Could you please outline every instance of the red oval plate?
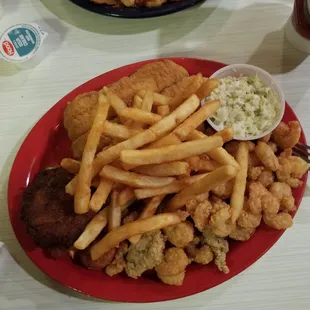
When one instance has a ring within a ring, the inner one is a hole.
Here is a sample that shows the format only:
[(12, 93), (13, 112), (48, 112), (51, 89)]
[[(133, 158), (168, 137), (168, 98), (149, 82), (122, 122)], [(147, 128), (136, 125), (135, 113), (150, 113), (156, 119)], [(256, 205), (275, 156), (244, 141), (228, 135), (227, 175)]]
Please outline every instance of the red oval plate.
[[(267, 250), (271, 248), (284, 232), (270, 229), (262, 225), (248, 242), (230, 242), (231, 249), (228, 255), (227, 263), (231, 271), (227, 275), (218, 271), (214, 265), (204, 266), (193, 265), (188, 268), (183, 287), (172, 287), (150, 278), (143, 277), (138, 280), (134, 280), (125, 276), (116, 276), (111, 278), (99, 271), (90, 271), (72, 263), (71, 259), (53, 259), (46, 257), (41, 249), (37, 248), (25, 232), (23, 222), (19, 219), (21, 196), (24, 189), (39, 171), (49, 165), (58, 164), (61, 159), (71, 155), (70, 144), (62, 124), (64, 106), (80, 93), (98, 90), (107, 84), (115, 82), (124, 76), (128, 76), (145, 64), (157, 60), (153, 59), (125, 66), (106, 73), (95, 78), (78, 87), (63, 98), (44, 115), (33, 128), (23, 143), (17, 155), (11, 171), (8, 190), (8, 205), (11, 222), (17, 238), (26, 253), (37, 266), (48, 275), (63, 285), (88, 295), (107, 300), (130, 302), (145, 302), (164, 301), (188, 296), (211, 288), (231, 278), (247, 268), (260, 258)], [(172, 58), (172, 60), (186, 68), (191, 75), (200, 72), (207, 76), (226, 65), (221, 63), (199, 59), (185, 58)], [(287, 104), (283, 121), (297, 120), (296, 115)], [(299, 206), (305, 190), (305, 184), (294, 192), (297, 207)], [(306, 142), (304, 133), (302, 131), (301, 142)], [(303, 180), (306, 185), (306, 176), (304, 176)]]

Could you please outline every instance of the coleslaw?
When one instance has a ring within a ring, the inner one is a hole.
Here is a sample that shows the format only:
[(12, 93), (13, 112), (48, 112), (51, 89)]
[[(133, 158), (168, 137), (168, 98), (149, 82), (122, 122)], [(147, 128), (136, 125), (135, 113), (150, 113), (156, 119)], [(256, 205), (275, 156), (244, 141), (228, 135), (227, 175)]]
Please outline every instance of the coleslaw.
[(235, 135), (245, 137), (256, 136), (266, 131), (272, 127), (280, 112), (280, 100), (278, 96), (270, 87), (266, 86), (262, 80), (257, 75), (248, 77), (244, 76), (238, 77), (229, 76), (221, 79), (219, 79), (221, 85), (213, 91), (207, 100), (220, 100), (220, 108), (210, 120), (217, 126), (219, 130), (229, 126), (233, 128)]

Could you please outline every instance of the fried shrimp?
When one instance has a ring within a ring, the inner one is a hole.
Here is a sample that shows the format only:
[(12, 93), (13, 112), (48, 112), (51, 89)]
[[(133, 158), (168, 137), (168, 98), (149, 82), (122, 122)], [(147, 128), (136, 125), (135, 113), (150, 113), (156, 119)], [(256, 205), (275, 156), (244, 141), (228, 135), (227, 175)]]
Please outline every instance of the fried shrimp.
[(275, 197), (271, 195), (264, 195), (261, 199), (261, 204), (263, 212), (269, 214), (276, 214), (279, 212), (280, 206), (279, 200)]
[(300, 125), (298, 121), (291, 121), (286, 124), (282, 121), (273, 132), (272, 135), (272, 140), (282, 149), (293, 148), (298, 142), (300, 138), (301, 133), (301, 129)]
[(255, 153), (260, 161), (261, 161), (266, 168), (272, 171), (275, 171), (279, 169), (279, 163), (278, 159), (271, 148), (269, 147), (267, 143), (259, 141), (255, 148)]
[(191, 214), (193, 220), (195, 225), (198, 230), (203, 231), (207, 226), (209, 222), (210, 214), (211, 216), (212, 205), (209, 201), (199, 202), (196, 200), (191, 200), (186, 206), (187, 211)]
[(229, 205), (224, 202), (220, 202), (222, 203), (215, 203), (213, 204), (213, 208), (211, 212), (212, 213), (210, 218), (209, 225), (210, 230), (211, 229), (212, 233), (219, 237), (224, 237), (228, 236), (233, 229), (233, 224), (229, 220), (231, 217), (231, 209)]
[(272, 195), (279, 201), (280, 205), (280, 210), (286, 212), (290, 212), (295, 210), (295, 200), (293, 196), (292, 191), (289, 185), (285, 183), (279, 182), (274, 182), (276, 183), (272, 184), (269, 190)]
[(189, 263), (189, 259), (188, 259), (186, 254), (183, 249), (177, 248), (170, 248), (165, 251), (164, 257), (160, 264), (158, 264), (155, 268), (157, 275), (161, 281), (167, 284), (171, 285), (175, 285), (179, 286), (183, 284), (183, 282), (185, 275), (185, 269)]
[(230, 233), (229, 237), (232, 239), (239, 241), (245, 241), (249, 240), (256, 230), (256, 228), (247, 228), (241, 227), (238, 225), (236, 225), (236, 226), (232, 232)]
[(247, 228), (256, 228), (260, 225), (262, 216), (260, 215), (262, 214), (254, 214), (250, 212), (247, 210), (242, 210), (242, 211), (239, 218), (238, 217), (237, 223), (240, 227)]
[(256, 181), (261, 174), (262, 172), (265, 168), (263, 166), (260, 166), (256, 167), (252, 167), (248, 169), (248, 177), (250, 181)]
[(195, 256), (194, 261), (199, 264), (206, 265), (213, 261), (214, 257), (214, 255), (209, 245), (203, 245), (199, 250), (198, 248)]
[(301, 158), (296, 156), (292, 156), (287, 152), (285, 152), (280, 155), (279, 159), (280, 167), (278, 171), (276, 172), (278, 180), (281, 182), (283, 182), (287, 183), (290, 187), (295, 188), (296, 188), (302, 185), (304, 183), (299, 179), (308, 171), (309, 167), (309, 164)]
[(271, 141), (270, 141), (268, 142), (267, 143), (270, 148), (271, 148), (274, 153), (276, 153), (278, 150), (277, 144)]
[(183, 248), (189, 244), (194, 238), (194, 228), (191, 222), (187, 221), (178, 224), (167, 227), (164, 230), (165, 233), (169, 242), (175, 246), (179, 248)]
[(281, 212), (277, 213), (279, 214), (267, 214), (269, 213), (264, 214), (263, 219), (266, 225), (270, 226), (270, 227), (278, 230), (285, 229), (286, 229), (292, 226), (293, 224), (293, 220), (290, 214), (289, 213)]
[(270, 133), (265, 136), (259, 139), (259, 141), (261, 141), (267, 143), (268, 143), (271, 137), (272, 133)]
[(274, 173), (270, 170), (265, 168), (258, 177), (257, 180), (259, 182), (265, 187), (267, 188), (274, 183)]
[(257, 156), (255, 152), (250, 152), (249, 155), (249, 164), (248, 162), (249, 168), (253, 167), (262, 166), (262, 164), (258, 157)]
[(234, 180), (229, 180), (228, 182), (221, 184), (210, 191), (217, 196), (222, 199), (225, 199), (230, 197), (232, 193), (234, 185)]

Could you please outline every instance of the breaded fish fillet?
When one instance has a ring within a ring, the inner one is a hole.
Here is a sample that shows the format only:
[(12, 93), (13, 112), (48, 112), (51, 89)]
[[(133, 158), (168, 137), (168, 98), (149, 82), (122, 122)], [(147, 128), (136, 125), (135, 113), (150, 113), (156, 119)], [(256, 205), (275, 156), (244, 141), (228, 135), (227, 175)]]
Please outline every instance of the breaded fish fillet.
[[(148, 64), (142, 67), (129, 77), (125, 77), (107, 87), (114, 92), (120, 97), (129, 105), (131, 105), (134, 94), (141, 89), (146, 89), (159, 92), (188, 76), (186, 69), (169, 60), (164, 60)], [(72, 102), (70, 102), (67, 106), (64, 113), (64, 126), (68, 132), (69, 138), (73, 141), (89, 131), (95, 115), (98, 96), (97, 91), (87, 93), (78, 95)]]

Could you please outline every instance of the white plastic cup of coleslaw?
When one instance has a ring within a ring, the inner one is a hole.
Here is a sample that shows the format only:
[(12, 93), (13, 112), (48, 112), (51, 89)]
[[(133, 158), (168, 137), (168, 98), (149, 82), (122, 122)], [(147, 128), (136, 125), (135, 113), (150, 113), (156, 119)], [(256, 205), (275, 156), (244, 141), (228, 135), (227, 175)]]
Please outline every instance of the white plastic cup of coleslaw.
[[(285, 109), (285, 100), (283, 92), (270, 74), (261, 68), (252, 65), (242, 64), (229, 65), (213, 73), (209, 78), (215, 78), (222, 81), (220, 87), (211, 94), (202, 104), (211, 99), (220, 99), (221, 105), (216, 115), (216, 118), (210, 118), (207, 120), (211, 127), (217, 131), (221, 130), (225, 127), (232, 126), (235, 132), (234, 137), (235, 140), (255, 140), (264, 137), (273, 131), (278, 125), (282, 119)], [(246, 88), (243, 95), (241, 87), (233, 96), (229, 96), (229, 90), (232, 85), (239, 85), (235, 78), (239, 79), (242, 77), (251, 79), (255, 77), (259, 83), (265, 87), (261, 93), (264, 98), (258, 98), (254, 92), (253, 99)], [(270, 105), (270, 101), (266, 94), (272, 94), (272, 99), (277, 98), (274, 103), (276, 111), (275, 113)], [(230, 79), (231, 76), (234, 84), (227, 84), (227, 88), (225, 82)], [(263, 124), (262, 129), (259, 133), (258, 129), (261, 122)], [(225, 88), (228, 94), (223, 95), (219, 92), (225, 92)], [(258, 108), (259, 103), (263, 106)], [(252, 109), (256, 109), (254, 113)], [(240, 113), (237, 112), (239, 108)], [(276, 106), (276, 100), (278, 103)]]

